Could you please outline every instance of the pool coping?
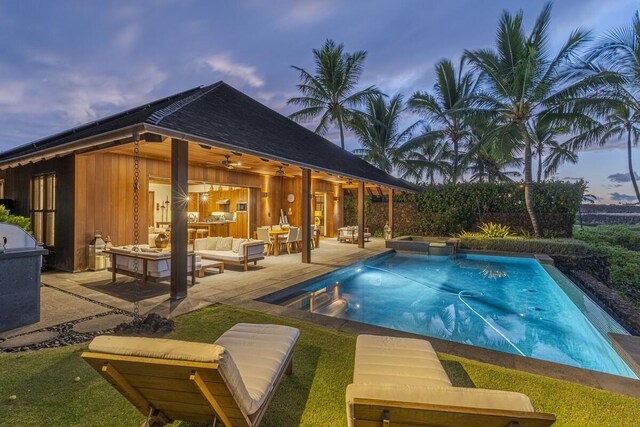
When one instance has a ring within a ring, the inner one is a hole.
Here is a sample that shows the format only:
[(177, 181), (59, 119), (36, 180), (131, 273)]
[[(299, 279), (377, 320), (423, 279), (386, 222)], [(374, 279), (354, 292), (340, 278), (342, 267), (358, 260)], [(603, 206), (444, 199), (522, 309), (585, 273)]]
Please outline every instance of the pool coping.
[[(640, 399), (640, 380), (605, 373), (522, 356), (421, 335), (367, 324), (351, 320), (331, 317), (320, 314), (290, 308), (257, 300), (275, 292), (271, 290), (262, 289), (247, 298), (231, 299), (222, 303), (226, 305), (249, 309), (287, 318), (300, 320), (339, 331), (354, 334), (368, 334), (425, 339), (431, 343), (436, 351), (506, 368), (562, 380)], [(295, 278), (280, 283), (281, 289), (285, 289), (300, 283), (345, 267), (344, 265), (337, 265), (331, 271), (318, 274), (313, 277)], [(531, 254), (514, 254), (514, 256), (524, 258), (537, 258)], [(468, 253), (488, 254), (494, 251), (464, 251)], [(387, 250), (375, 256), (376, 257), (395, 252), (395, 250)], [(373, 257), (361, 259), (361, 262)]]

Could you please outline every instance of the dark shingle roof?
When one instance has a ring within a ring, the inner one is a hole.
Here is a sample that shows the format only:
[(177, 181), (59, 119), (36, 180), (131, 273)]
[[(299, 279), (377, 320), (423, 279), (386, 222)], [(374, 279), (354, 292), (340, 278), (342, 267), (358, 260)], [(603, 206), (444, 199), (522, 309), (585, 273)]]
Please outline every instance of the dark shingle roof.
[(0, 161), (54, 147), (66, 143), (133, 125), (143, 123), (221, 143), (248, 152), (278, 158), (293, 164), (304, 165), (317, 169), (328, 171), (398, 188), (413, 190), (411, 185), (382, 171), (356, 156), (344, 150), (320, 136), (265, 106), (223, 82), (219, 82), (212, 85), (193, 89), (57, 135), (0, 154)]

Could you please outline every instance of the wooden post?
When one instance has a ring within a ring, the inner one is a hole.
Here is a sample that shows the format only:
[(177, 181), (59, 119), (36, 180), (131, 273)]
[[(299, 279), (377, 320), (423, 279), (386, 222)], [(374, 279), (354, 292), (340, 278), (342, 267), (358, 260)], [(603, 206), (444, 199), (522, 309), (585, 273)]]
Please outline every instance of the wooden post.
[(393, 238), (394, 230), (394, 190), (390, 188), (389, 190), (388, 203), (388, 223), (390, 231), (391, 237), (392, 238)]
[(188, 267), (187, 263), (188, 243), (187, 229), (188, 189), (188, 142), (184, 140), (172, 139), (171, 144), (171, 287), (170, 294), (172, 300), (182, 299), (187, 296), (187, 285)]
[(306, 168), (302, 168), (302, 192), (301, 203), (302, 207), (301, 209), (302, 221), (301, 219), (302, 227), (302, 263), (311, 263), (311, 193), (311, 170)]
[(332, 237), (339, 235), (338, 229), (344, 226), (344, 191), (341, 183), (334, 186), (334, 200), (335, 198), (334, 207), (334, 220), (333, 222), (334, 226), (332, 232)]
[(365, 241), (364, 235), (365, 215), (365, 183), (362, 181), (358, 181), (358, 198), (357, 205), (358, 239), (358, 248), (365, 248), (364, 240)]

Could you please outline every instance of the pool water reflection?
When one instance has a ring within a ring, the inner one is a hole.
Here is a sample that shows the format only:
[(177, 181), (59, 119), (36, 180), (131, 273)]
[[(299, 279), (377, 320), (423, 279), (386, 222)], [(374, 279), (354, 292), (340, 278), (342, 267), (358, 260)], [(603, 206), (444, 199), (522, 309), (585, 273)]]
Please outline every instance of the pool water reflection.
[(561, 288), (547, 272), (554, 267), (543, 267), (535, 259), (468, 255), (460, 255), (455, 258), (407, 254), (396, 254), (339, 270), (312, 283), (307, 283), (271, 298), (272, 302), (322, 314), (487, 348), (628, 377), (637, 378), (611, 346), (606, 336), (606, 332), (627, 333), (617, 323), (579, 291), (566, 292), (562, 289), (575, 285), (564, 283)]

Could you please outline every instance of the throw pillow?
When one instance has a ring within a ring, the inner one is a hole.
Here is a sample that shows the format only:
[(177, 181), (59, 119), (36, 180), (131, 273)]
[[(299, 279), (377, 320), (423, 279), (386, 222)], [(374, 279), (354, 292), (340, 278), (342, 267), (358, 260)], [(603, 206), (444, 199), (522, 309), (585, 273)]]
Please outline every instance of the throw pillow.
[(218, 251), (231, 251), (232, 249), (233, 242), (233, 238), (231, 237), (220, 237), (217, 243), (215, 250)]
[(247, 240), (244, 239), (233, 239), (232, 250), (235, 253), (239, 253), (240, 248), (242, 244), (243, 243)]
[(217, 244), (218, 240), (219, 242), (220, 237), (208, 237), (206, 238), (207, 240), (206, 249), (209, 250), (216, 250)]

